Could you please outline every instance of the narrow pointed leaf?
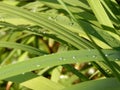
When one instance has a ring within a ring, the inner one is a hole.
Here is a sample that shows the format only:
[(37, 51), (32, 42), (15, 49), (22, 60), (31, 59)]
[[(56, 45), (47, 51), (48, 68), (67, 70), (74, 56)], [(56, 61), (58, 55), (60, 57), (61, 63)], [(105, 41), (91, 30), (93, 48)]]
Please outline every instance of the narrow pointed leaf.
[[(0, 80), (13, 76), (27, 72), (38, 69), (44, 68), (50, 66), (54, 66), (58, 65), (67, 64), (79, 62), (97, 61), (104, 61), (104, 60), (97, 50), (89, 50), (91, 51), (85, 50), (76, 50), (78, 51), (73, 51), (58, 53), (50, 55), (42, 56), (29, 59), (31, 60), (22, 61), (24, 62), (19, 62), (15, 64), (11, 64), (4, 66), (0, 68)], [(120, 59), (120, 53), (119, 51), (111, 50), (103, 50), (103, 51), (105, 55), (106, 56), (107, 56), (110, 61), (115, 61), (115, 60), (119, 61)]]

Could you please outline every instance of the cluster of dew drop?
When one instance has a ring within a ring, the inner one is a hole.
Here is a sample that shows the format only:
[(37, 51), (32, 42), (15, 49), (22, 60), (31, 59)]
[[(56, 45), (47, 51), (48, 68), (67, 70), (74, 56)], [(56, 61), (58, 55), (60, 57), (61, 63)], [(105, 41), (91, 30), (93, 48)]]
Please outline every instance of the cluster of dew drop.
[[(41, 66), (42, 65), (38, 64), (36, 66), (37, 68)], [(24, 75), (26, 73), (24, 72), (21, 74)], [(31, 71), (31, 70), (30, 69), (30, 71)]]
[(34, 32), (41, 34), (46, 34), (47, 32), (47, 31), (43, 29), (44, 30), (40, 29), (36, 30), (38, 31), (31, 29), (33, 28), (28, 27), (27, 30)]
[(61, 57), (59, 59), (60, 61), (67, 60), (65, 58)]
[[(97, 57), (97, 55), (91, 55), (93, 56), (91, 57), (96, 59)], [(89, 52), (91, 52), (91, 49), (88, 49)], [(89, 57), (89, 55), (87, 55), (85, 56)]]
[[(115, 61), (118, 61), (119, 59), (120, 58), (115, 58)], [(104, 55), (107, 57), (110, 55), (106, 54)]]
[(48, 17), (49, 20), (53, 20), (53, 18), (52, 17)]
[(48, 19), (50, 20), (57, 21), (57, 17), (53, 17), (49, 16)]
[[(61, 61), (65, 61), (66, 59), (67, 58), (60, 57), (59, 60)], [(76, 60), (76, 56), (72, 56), (72, 59), (75, 60)]]

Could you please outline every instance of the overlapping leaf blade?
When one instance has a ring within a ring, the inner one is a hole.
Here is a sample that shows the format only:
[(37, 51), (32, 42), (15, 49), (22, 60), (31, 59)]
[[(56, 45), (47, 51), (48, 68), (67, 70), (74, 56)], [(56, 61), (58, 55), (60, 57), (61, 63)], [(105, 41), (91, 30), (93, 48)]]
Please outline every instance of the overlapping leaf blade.
[(95, 89), (100, 90), (104, 89), (107, 90), (119, 90), (120, 89), (119, 85), (120, 86), (119, 80), (118, 82), (115, 78), (109, 78), (111, 79), (107, 79), (95, 80), (86, 82), (76, 85), (63, 89), (61, 90), (80, 90), (81, 87), (82, 89), (83, 90), (97, 90)]
[(19, 49), (30, 52), (31, 53), (37, 55), (42, 55), (47, 54), (47, 53), (38, 49), (27, 45), (21, 44), (10, 42), (0, 42), (0, 47), (14, 48)]
[[(3, 79), (13, 76), (27, 72), (38, 69), (43, 68), (50, 66), (54, 66), (63, 64), (67, 64), (79, 62), (97, 61), (104, 61), (104, 60), (97, 50), (90, 50), (92, 51), (84, 50), (79, 50), (77, 51), (72, 51), (60, 53), (58, 53), (51, 55), (36, 57), (29, 60), (28, 60), (14, 64), (12, 64), (5, 66), (1, 68), (0, 69), (0, 79)], [(109, 60), (113, 61), (118, 60), (120, 60), (119, 51), (111, 50), (103, 50), (106, 55), (108, 56)]]

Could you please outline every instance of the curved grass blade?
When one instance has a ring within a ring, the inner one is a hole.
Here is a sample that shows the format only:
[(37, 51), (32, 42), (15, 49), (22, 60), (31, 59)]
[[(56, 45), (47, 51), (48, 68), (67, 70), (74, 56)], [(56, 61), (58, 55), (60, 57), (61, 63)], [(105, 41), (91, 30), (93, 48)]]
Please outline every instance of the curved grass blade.
[[(11, 64), (4, 66), (0, 68), (0, 80), (13, 76), (27, 72), (38, 69), (43, 68), (50, 66), (54, 66), (59, 65), (67, 64), (79, 62), (97, 61), (104, 61), (103, 57), (101, 56), (97, 50), (94, 49), (89, 51), (87, 50), (81, 50), (73, 51), (58, 53), (50, 55), (42, 56), (29, 59), (31, 60), (22, 61), (24, 62), (19, 62), (15, 64)], [(110, 61), (115, 61), (117, 57), (117, 61), (119, 61), (120, 59), (120, 53), (119, 51), (111, 50), (101, 50), (104, 52), (105, 56), (107, 56)]]
[(0, 47), (14, 48), (19, 49), (26, 51), (28, 51), (30, 53), (38, 55), (42, 55), (47, 54), (47, 53), (38, 49), (27, 45), (15, 43), (13, 42), (8, 42), (0, 41)]
[(79, 89), (86, 90), (120, 90), (120, 84), (118, 80), (114, 78), (108, 78), (110, 79), (106, 79), (96, 80), (84, 82), (76, 85), (74, 85), (70, 87), (63, 89), (61, 90), (81, 90)]
[(4, 79), (7, 81), (11, 81), (15, 83), (22, 83), (26, 81), (30, 81), (29, 80), (37, 77), (39, 76), (31, 72), (26, 73), (24, 74), (25, 73), (18, 75), (8, 78)]
[[(56, 83), (52, 81), (51, 81), (48, 79), (42, 76), (38, 76), (40, 77), (37, 77), (22, 83), (19, 85), (25, 86), (33, 90), (60, 90), (64, 88), (64, 86), (58, 83)], [(34, 84), (33, 85), (33, 83), (34, 83)]]
[[(88, 48), (94, 48), (92, 44), (91, 46), (91, 43), (87, 42), (82, 38), (77, 34), (79, 33), (74, 33), (70, 31), (70, 30), (65, 27), (64, 27), (57, 23), (53, 21), (48, 19), (47, 17), (46, 19), (44, 14), (40, 14), (36, 13), (35, 14), (19, 8), (18, 7), (14, 7), (9, 5), (3, 4), (5, 3), (0, 3), (0, 10), (3, 12), (7, 13), (11, 15), (16, 15), (18, 18), (18, 16), (30, 21), (37, 24), (38, 25), (42, 27), (44, 27), (51, 31), (51, 32), (57, 36), (61, 39), (66, 41), (71, 44), (75, 47), (79, 49)], [(96, 26), (96, 28), (92, 26), (88, 23), (84, 22), (80, 20), (80, 23), (83, 24), (85, 29), (89, 29), (87, 28), (91, 29), (89, 31), (89, 33), (92, 35), (96, 37), (98, 37), (96, 38), (101, 40), (99, 41), (101, 41), (108, 44), (112, 47), (118, 47), (120, 45), (119, 38), (119, 37), (114, 35), (111, 32), (110, 35), (108, 35), (109, 33), (104, 32), (103, 34), (100, 30), (100, 32), (95, 31), (101, 28), (97, 28)], [(82, 27), (77, 30), (80, 30), (80, 35), (83, 34)], [(106, 41), (112, 41), (110, 42), (106, 43), (108, 42)], [(88, 36), (83, 36), (86, 37)], [(107, 37), (109, 36), (109, 38)], [(117, 37), (117, 39), (115, 38)], [(98, 35), (99, 34), (101, 35)]]
[[(39, 76), (31, 72), (27, 73), (23, 74), (25, 73), (15, 76), (5, 79), (5, 80), (15, 82), (13, 83), (18, 83), (23, 86), (27, 87), (33, 90), (57, 90), (55, 89), (59, 90), (64, 88), (65, 87), (48, 79), (42, 76)], [(56, 87), (53, 87), (54, 86)]]
[(70, 32), (69, 29), (66, 28), (58, 24), (51, 20), (44, 18), (44, 15), (36, 13), (36, 14), (29, 12), (25, 10), (21, 9), (17, 7), (15, 7), (2, 3), (0, 3), (0, 10), (7, 13), (11, 15), (12, 13), (12, 15), (19, 16), (23, 18), (31, 21), (42, 27), (44, 27), (51, 31), (51, 32), (55, 32), (53, 33), (59, 36), (59, 38), (60, 38), (66, 41), (74, 46), (79, 49), (88, 48), (93, 48), (93, 44), (92, 46), (91, 43), (87, 42), (76, 33)]

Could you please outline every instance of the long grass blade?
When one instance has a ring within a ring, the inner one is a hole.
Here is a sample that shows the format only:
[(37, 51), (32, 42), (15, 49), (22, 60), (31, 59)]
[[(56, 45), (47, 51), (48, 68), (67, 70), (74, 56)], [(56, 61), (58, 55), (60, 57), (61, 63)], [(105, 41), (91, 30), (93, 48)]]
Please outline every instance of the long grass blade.
[[(13, 64), (8, 65), (1, 68), (0, 69), (0, 80), (13, 76), (27, 72), (38, 69), (43, 68), (50, 66), (54, 66), (63, 64), (67, 64), (79, 62), (97, 61), (104, 61), (103, 57), (101, 56), (97, 50), (89, 50), (91, 51), (85, 50), (78, 50), (76, 51), (72, 51), (60, 53), (55, 53), (57, 54), (43, 56), (32, 58), (32, 59), (21, 62), (20, 62)], [(119, 56), (120, 52), (119, 51), (111, 50), (103, 50), (104, 54), (108, 56), (106, 57), (111, 61), (115, 61), (117, 57), (117, 61), (119, 61), (120, 59), (120, 54)]]
[(86, 90), (119, 90), (120, 89), (120, 85), (119, 80), (118, 82), (115, 78), (112, 78), (108, 79), (95, 80), (88, 82), (90, 81), (86, 82), (85, 82), (75, 85), (72, 86), (64, 89), (62, 90), (81, 90), (79, 89)]
[(52, 32), (55, 32), (53, 33), (59, 36), (59, 38), (60, 38), (64, 40), (65, 40), (70, 43), (77, 48), (80, 49), (86, 48), (93, 47), (90, 43), (84, 41), (84, 39), (83, 39), (77, 35), (76, 34), (76, 33), (71, 32), (70, 33), (68, 29), (58, 24), (51, 20), (47, 19), (46, 20), (42, 14), (40, 14), (36, 15), (25, 10), (19, 8), (4, 4), (5, 3), (0, 3), (0, 10), (1, 10), (7, 13), (14, 15), (16, 15), (31, 21), (37, 24), (38, 25), (39, 25), (46, 28)]

